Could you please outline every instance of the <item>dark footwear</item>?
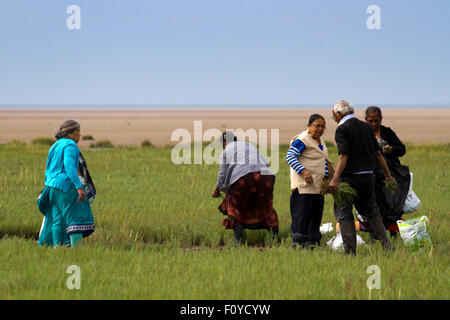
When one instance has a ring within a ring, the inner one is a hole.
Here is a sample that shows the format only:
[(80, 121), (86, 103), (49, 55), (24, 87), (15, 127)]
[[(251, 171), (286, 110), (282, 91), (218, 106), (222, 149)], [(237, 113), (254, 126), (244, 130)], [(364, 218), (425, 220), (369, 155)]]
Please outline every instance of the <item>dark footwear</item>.
[(390, 235), (391, 237), (395, 239), (396, 237), (397, 239), (398, 233), (398, 232), (390, 230), (389, 229)]
[(293, 239), (293, 243), (295, 243), (302, 248), (306, 247), (305, 246), (305, 244), (308, 239), (307, 235), (300, 233), (296, 233), (298, 232), (294, 233), (293, 233), (292, 237)]
[(387, 250), (391, 250), (392, 248), (391, 244), (388, 238), (386, 233), (385, 228), (380, 215), (375, 215), (377, 216), (369, 217), (369, 223), (377, 239), (381, 240), (383, 248)]
[(320, 245), (316, 242), (307, 241), (304, 245), (304, 248), (310, 249), (311, 251), (316, 247)]
[(242, 237), (244, 229), (244, 225), (240, 224), (233, 228), (234, 235), (234, 239), (236, 244), (242, 244)]
[(343, 242), (344, 248), (346, 254), (351, 254), (356, 255), (357, 240), (356, 239), (356, 231), (354, 221), (350, 222), (340, 223), (340, 230)]
[(379, 239), (378, 238), (374, 231), (372, 231), (374, 230), (370, 231), (369, 236), (370, 234), (370, 244), (374, 244), (376, 241), (377, 240), (381, 240)]
[(279, 228), (277, 227), (270, 227), (268, 231), (272, 234), (272, 240), (278, 242), (279, 240)]

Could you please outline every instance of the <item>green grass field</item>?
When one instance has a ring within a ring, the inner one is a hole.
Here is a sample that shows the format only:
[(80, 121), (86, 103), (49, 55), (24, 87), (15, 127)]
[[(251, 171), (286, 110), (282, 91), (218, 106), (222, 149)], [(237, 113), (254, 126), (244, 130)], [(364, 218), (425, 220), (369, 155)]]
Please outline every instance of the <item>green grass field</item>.
[[(284, 158), (287, 146), (280, 148), (280, 166), (275, 187), (274, 206), (278, 213), (280, 222), (280, 242), (274, 242), (265, 231), (245, 231), (246, 245), (240, 247), (234, 246), (232, 231), (224, 229), (221, 224), (223, 216), (217, 209), (221, 199), (213, 199), (210, 195), (215, 187), (218, 165), (173, 165), (170, 159), (171, 149), (143, 148), (88, 149), (83, 151), (98, 192), (96, 200), (92, 205), (97, 229), (90, 237), (84, 239), (82, 248), (40, 248), (35, 244), (43, 217), (36, 207), (36, 199), (43, 186), (45, 166), (48, 146), (10, 143), (0, 146), (0, 299), (446, 299), (450, 298), (449, 273), (449, 222), (447, 215), (450, 201), (449, 190), (450, 145), (420, 146), (409, 145), (401, 163), (409, 166), (414, 175), (414, 190), (422, 201), (422, 207), (416, 212), (403, 217), (407, 219), (426, 215), (430, 219), (427, 228), (433, 242), (433, 249), (416, 252), (406, 248), (400, 239), (393, 240), (394, 252), (384, 252), (379, 243), (358, 248), (357, 257), (352, 257), (334, 252), (326, 243), (335, 233), (327, 233), (322, 240), (322, 246), (312, 251), (291, 250), (289, 200), (289, 170)], [(81, 273), (81, 290), (69, 290), (65, 284), (70, 276), (66, 271), (71, 264), (79, 266)], [(370, 265), (378, 265), (381, 271), (380, 289), (369, 290), (365, 283), (371, 274), (365, 272)], [(323, 222), (335, 222), (332, 210), (332, 197), (327, 194)], [(337, 160), (336, 147), (329, 149), (332, 159)], [(368, 235), (363, 233), (362, 238), (368, 241)]]

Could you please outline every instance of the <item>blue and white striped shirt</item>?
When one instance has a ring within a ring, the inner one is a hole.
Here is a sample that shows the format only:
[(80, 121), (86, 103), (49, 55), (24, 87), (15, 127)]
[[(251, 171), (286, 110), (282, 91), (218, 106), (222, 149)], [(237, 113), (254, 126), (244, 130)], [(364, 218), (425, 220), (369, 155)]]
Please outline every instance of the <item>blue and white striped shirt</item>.
[[(289, 165), (296, 173), (300, 175), (303, 170), (307, 169), (300, 163), (298, 159), (299, 157), (303, 152), (306, 148), (305, 144), (299, 139), (296, 139), (292, 144), (288, 151), (286, 156), (286, 160)], [(328, 165), (326, 160), (325, 163), (325, 176), (328, 177)], [(323, 152), (323, 145), (321, 144), (320, 143), (319, 147)]]

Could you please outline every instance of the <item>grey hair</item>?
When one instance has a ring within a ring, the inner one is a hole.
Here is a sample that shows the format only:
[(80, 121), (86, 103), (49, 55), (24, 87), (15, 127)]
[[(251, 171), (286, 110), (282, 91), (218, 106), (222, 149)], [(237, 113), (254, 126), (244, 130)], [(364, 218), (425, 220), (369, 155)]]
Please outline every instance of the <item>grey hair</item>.
[(226, 142), (224, 143), (230, 142), (237, 141), (237, 137), (234, 135), (232, 131), (224, 131), (221, 136), (220, 139), (220, 141), (221, 143)]
[(340, 100), (334, 105), (333, 110), (335, 113), (339, 113), (343, 116), (345, 116), (349, 114), (353, 114), (354, 112), (354, 108), (348, 101), (344, 100)]
[(55, 137), (57, 140), (67, 137), (67, 135), (75, 131), (80, 128), (80, 124), (74, 120), (65, 120), (61, 125), (58, 132), (55, 133)]

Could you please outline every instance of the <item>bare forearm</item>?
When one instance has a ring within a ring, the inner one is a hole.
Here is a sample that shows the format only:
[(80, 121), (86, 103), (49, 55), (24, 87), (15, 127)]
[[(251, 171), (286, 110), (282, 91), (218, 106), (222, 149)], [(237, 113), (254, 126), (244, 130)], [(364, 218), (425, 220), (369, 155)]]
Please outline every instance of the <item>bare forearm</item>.
[(346, 166), (348, 158), (348, 154), (340, 154), (338, 158), (338, 160), (333, 178), (332, 179), (328, 186), (329, 191), (334, 194), (338, 193), (337, 192), (338, 187), (339, 183), (339, 180)]
[(338, 181), (344, 170), (346, 166), (348, 158), (348, 155), (346, 154), (340, 154), (338, 158), (338, 160), (335, 171), (333, 179), (335, 179), (335, 181)]

